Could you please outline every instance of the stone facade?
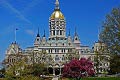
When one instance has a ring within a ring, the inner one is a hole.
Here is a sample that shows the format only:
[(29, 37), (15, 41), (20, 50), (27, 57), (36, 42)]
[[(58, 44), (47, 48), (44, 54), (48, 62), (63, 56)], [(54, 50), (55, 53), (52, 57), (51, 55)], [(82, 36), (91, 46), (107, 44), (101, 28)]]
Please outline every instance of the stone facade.
[[(66, 21), (64, 16), (60, 10), (59, 6), (59, 2), (60, 1), (56, 0), (54, 12), (52, 14), (49, 19), (49, 36), (50, 37), (46, 38), (45, 32), (44, 30), (44, 35), (41, 37), (39, 34), (39, 28), (35, 39), (34, 44), (32, 47), (28, 47), (24, 50), (22, 50), (16, 42), (12, 43), (6, 51), (6, 55), (5, 59), (6, 67), (9, 67), (12, 63), (17, 61), (18, 60), (22, 57), (23, 58), (27, 58), (27, 60), (26, 64), (40, 63), (44, 62), (48, 64), (48, 67), (52, 67), (55, 68), (57, 67), (61, 69), (64, 65), (64, 63), (66, 63), (72, 59), (75, 58), (80, 59), (82, 57), (89, 58), (93, 61), (95, 61), (95, 58), (97, 54), (104, 55), (108, 55), (108, 54), (104, 52), (100, 54), (101, 53), (97, 53), (100, 51), (101, 47), (104, 48), (104, 43), (98, 42), (95, 43), (93, 49), (90, 49), (89, 46), (87, 46), (81, 45), (79, 36), (78, 35), (76, 29), (75, 31), (73, 39), (70, 34), (70, 30), (68, 36), (66, 36)], [(109, 68), (109, 62), (104, 60), (99, 60), (100, 62), (99, 69), (101, 70), (98, 72), (102, 72), (104, 69), (104, 71)], [(109, 57), (110, 56), (106, 57), (109, 58)]]

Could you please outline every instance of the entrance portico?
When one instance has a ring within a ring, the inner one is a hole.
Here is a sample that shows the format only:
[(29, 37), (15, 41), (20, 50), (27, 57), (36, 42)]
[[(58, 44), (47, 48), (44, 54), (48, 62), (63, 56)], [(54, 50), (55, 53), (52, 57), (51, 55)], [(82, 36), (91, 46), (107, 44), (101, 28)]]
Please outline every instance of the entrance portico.
[(54, 64), (56, 65), (50, 65), (48, 68), (49, 73), (52, 74), (53, 74), (53, 76), (57, 75), (61, 75), (63, 66), (58, 64)]

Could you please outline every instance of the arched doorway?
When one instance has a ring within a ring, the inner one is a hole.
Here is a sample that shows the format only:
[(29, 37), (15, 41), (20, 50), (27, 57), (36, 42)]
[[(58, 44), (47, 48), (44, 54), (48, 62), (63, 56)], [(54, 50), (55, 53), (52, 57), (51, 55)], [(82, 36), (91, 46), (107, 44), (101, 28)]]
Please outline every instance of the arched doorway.
[(63, 74), (63, 68), (61, 68), (61, 74)]
[(53, 69), (54, 68), (50, 67), (48, 68), (49, 74), (53, 74)]
[(60, 73), (60, 68), (55, 68), (55, 75), (59, 75)]
[(55, 74), (55, 75), (59, 75), (60, 73), (60, 65), (59, 64), (55, 64), (54, 68)]

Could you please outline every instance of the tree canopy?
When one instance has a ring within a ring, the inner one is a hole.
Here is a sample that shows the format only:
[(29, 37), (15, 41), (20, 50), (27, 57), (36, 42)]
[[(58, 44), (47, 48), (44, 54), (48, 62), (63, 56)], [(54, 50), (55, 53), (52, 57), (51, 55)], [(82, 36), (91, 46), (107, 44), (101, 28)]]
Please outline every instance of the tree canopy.
[(120, 55), (113, 55), (112, 57), (111, 55), (110, 64), (110, 72), (108, 73), (113, 74), (120, 73)]
[(33, 68), (32, 66), (33, 72), (33, 73), (35, 76), (39, 76), (45, 74), (43, 75), (48, 74), (47, 71), (46, 64), (42, 63), (40, 64), (34, 64)]
[(119, 59), (120, 55), (120, 7), (116, 8), (113, 8), (111, 12), (111, 13), (106, 16), (106, 20), (104, 21), (102, 30), (100, 34), (100, 40), (106, 44), (108, 49), (111, 54), (110, 61), (110, 73), (119, 73), (120, 71), (120, 63), (119, 65), (120, 61), (120, 57)]
[(100, 40), (106, 44), (110, 52), (111, 53), (116, 54), (120, 54), (120, 7), (116, 8), (113, 8), (113, 9), (110, 14), (109, 13), (106, 17), (106, 20), (104, 22), (102, 26), (102, 30), (100, 34)]

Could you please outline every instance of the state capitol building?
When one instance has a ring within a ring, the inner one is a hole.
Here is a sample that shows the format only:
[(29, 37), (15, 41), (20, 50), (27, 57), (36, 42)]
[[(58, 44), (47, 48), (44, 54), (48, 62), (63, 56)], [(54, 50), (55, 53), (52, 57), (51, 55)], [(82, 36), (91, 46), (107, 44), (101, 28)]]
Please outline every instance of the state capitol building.
[[(55, 7), (53, 12), (49, 18), (49, 36), (47, 39), (44, 31), (44, 35), (41, 37), (39, 33), (39, 28), (34, 41), (34, 45), (26, 48), (27, 49), (22, 50), (19, 45), (15, 42), (11, 43), (6, 51), (5, 56), (6, 54), (5, 58), (6, 68), (12, 65), (12, 63), (18, 61), (18, 60), (23, 58), (27, 58), (27, 60), (26, 64), (41, 63), (46, 63), (48, 68), (51, 70), (53, 70), (54, 71), (49, 73), (52, 73), (54, 75), (58, 75), (62, 73), (61, 71), (64, 66), (64, 64), (68, 62), (73, 59), (79, 59), (82, 57), (89, 58), (94, 62), (96, 54), (96, 52), (99, 52), (99, 50), (105, 48), (105, 44), (99, 41), (94, 43), (94, 45), (92, 49), (88, 48), (90, 47), (88, 46), (81, 45), (80, 39), (78, 33), (77, 35), (77, 31), (75, 29), (74, 36), (75, 37), (71, 37), (70, 31), (67, 33), (69, 33), (67, 37), (66, 34), (66, 22), (65, 17), (62, 13), (60, 9), (59, 2), (60, 1), (56, 0), (55, 5)], [(109, 62), (104, 60), (98, 60), (100, 61), (99, 70), (100, 73), (105, 72), (107, 72), (109, 68)], [(101, 56), (106, 56), (108, 59), (109, 57), (107, 53), (99, 53), (103, 55)]]

